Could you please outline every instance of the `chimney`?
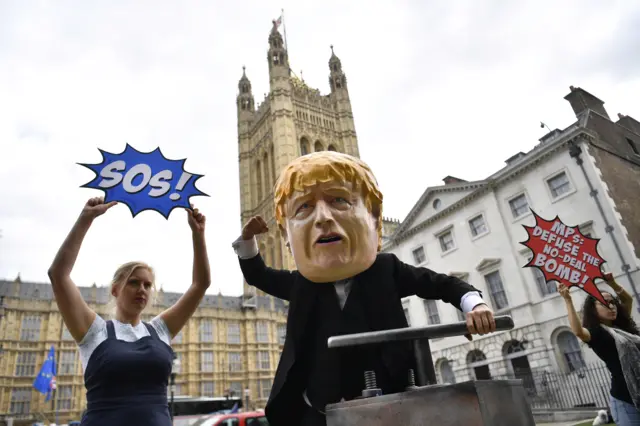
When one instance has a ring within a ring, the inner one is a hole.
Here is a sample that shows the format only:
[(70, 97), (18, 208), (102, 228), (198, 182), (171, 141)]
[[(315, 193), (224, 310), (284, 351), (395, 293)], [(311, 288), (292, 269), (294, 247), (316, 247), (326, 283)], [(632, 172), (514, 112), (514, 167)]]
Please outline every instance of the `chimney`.
[(618, 120), (616, 123), (627, 129), (632, 131), (635, 133), (640, 134), (640, 122), (639, 122), (632, 117), (618, 113)]
[(451, 176), (446, 176), (443, 180), (443, 181), (445, 184), (446, 185), (460, 183), (466, 183), (467, 181)]
[(609, 119), (610, 119), (604, 107), (604, 102), (583, 89), (578, 87), (570, 86), (571, 92), (563, 98), (570, 102), (575, 114), (578, 118), (588, 109), (593, 111)]
[(20, 273), (19, 272), (16, 278), (15, 277), (13, 289), (14, 290), (12, 298), (13, 297), (19, 297), (20, 293), (20, 288), (22, 283), (20, 275)]
[(516, 162), (520, 159), (526, 156), (527, 155), (523, 152), (518, 152), (518, 153), (512, 156), (505, 161), (506, 165), (510, 165)]
[(562, 132), (561, 130), (556, 128), (556, 129), (553, 130), (544, 135), (543, 137), (539, 139), (539, 142), (544, 143), (549, 141), (553, 139), (557, 136), (561, 134)]

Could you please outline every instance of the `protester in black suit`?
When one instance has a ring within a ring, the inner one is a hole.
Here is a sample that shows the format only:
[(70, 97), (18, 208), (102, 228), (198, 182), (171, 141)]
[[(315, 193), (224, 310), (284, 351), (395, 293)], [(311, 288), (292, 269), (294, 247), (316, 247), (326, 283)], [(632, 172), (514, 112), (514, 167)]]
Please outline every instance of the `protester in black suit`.
[(484, 334), (496, 330), (493, 314), (474, 287), (456, 278), (404, 263), (392, 254), (381, 253), (382, 197), (372, 172), (364, 162), (352, 156), (325, 151), (299, 157), (284, 169), (275, 186), (276, 220), (287, 246), (294, 257), (297, 271), (277, 270), (267, 267), (259, 253), (255, 236), (269, 231), (266, 223), (259, 215), (250, 219), (233, 245), (247, 283), (269, 294), (290, 302), (285, 343), (265, 412), (271, 426), (326, 425), (325, 405), (358, 397), (364, 387), (364, 371), (375, 371), (378, 386), (385, 393), (401, 392), (408, 385), (408, 370), (414, 367), (413, 351), (410, 344), (395, 342), (389, 344), (328, 350), (326, 341), (331, 336), (379, 330), (408, 327), (400, 299), (413, 295), (428, 299), (440, 299), (465, 312), (469, 334)]

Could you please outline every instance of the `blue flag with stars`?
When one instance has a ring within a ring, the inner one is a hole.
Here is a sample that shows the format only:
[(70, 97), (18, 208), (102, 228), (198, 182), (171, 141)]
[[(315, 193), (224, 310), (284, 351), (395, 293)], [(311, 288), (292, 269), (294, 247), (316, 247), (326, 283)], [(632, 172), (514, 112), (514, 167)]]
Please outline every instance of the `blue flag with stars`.
[(53, 345), (52, 345), (44, 362), (39, 373), (38, 374), (33, 383), (33, 387), (39, 392), (46, 395), (45, 401), (49, 401), (52, 395), (52, 392), (56, 384), (56, 373), (55, 350)]

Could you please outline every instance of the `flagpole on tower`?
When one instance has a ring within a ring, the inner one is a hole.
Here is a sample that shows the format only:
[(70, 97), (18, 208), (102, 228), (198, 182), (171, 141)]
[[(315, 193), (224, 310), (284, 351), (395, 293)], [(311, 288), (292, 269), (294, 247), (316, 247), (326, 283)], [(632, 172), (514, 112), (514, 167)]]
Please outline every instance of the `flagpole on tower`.
[(286, 30), (286, 26), (284, 13), (284, 9), (281, 9), (281, 15), (283, 28), (284, 42), (285, 46), (285, 50), (287, 50), (287, 56), (288, 54), (287, 35)]

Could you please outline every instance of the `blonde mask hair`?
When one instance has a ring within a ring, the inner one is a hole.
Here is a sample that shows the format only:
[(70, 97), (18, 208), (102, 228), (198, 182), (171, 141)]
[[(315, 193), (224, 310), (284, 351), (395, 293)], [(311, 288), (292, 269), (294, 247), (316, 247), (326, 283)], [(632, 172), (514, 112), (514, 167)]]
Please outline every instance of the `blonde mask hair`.
[(131, 276), (137, 269), (142, 268), (146, 269), (151, 273), (152, 279), (152, 287), (151, 291), (150, 304), (154, 304), (156, 295), (155, 278), (155, 274), (153, 269), (146, 263), (138, 261), (133, 261), (124, 264), (117, 268), (113, 276), (109, 289), (111, 297), (109, 304), (108, 312), (115, 317), (117, 307), (116, 303), (116, 299), (113, 293), (116, 288), (121, 287), (126, 284)]
[(333, 181), (350, 182), (355, 190), (359, 190), (366, 206), (377, 222), (378, 244), (378, 252), (382, 245), (382, 207), (383, 197), (372, 171), (366, 163), (356, 157), (333, 151), (322, 151), (305, 155), (297, 158), (287, 165), (281, 173), (275, 185), (274, 197), (276, 221), (281, 228), (285, 228), (284, 220), (286, 216), (285, 211), (285, 204), (294, 191), (303, 191), (310, 186)]

